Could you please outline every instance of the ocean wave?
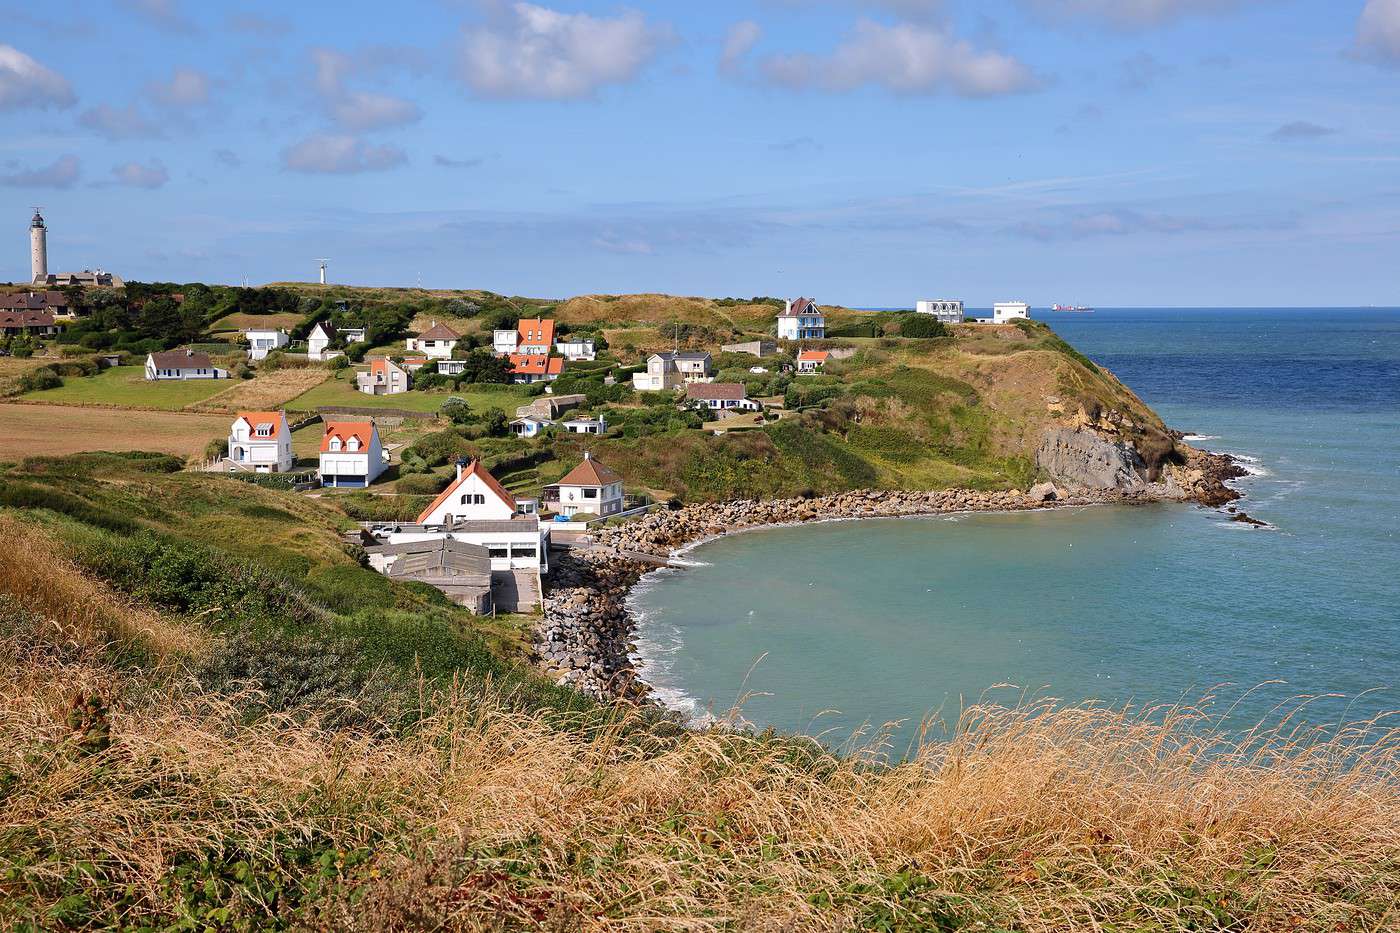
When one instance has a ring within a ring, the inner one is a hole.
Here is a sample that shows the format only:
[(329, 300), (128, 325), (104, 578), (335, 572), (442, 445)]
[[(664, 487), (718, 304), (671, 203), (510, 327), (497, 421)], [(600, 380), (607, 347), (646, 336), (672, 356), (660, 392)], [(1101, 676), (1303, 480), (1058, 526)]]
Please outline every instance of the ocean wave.
[(1193, 443), (1217, 440), (1221, 439), (1219, 435), (1188, 434), (1183, 437), (1183, 440), (1189, 443)]

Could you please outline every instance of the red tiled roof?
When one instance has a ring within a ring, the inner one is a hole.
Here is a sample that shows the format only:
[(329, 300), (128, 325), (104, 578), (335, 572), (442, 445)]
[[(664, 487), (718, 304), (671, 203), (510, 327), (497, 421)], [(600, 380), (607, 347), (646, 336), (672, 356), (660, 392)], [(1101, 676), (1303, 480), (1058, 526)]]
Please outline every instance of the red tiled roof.
[(563, 371), (565, 360), (561, 357), (548, 357), (542, 354), (511, 354), (509, 358), (512, 364), (512, 373), (520, 375), (559, 375)]
[(259, 425), (270, 424), (274, 436), (280, 433), (280, 427), (284, 414), (280, 411), (260, 411), (256, 412), (240, 412), (236, 420), (241, 419), (248, 423), (255, 435)]
[(417, 335), (419, 339), (448, 340), (455, 340), (460, 339), (460, 335), (445, 325), (440, 323), (435, 322), (429, 329)]
[(473, 460), (461, 473), (417, 518), (417, 522), (421, 524), (465, 482), (472, 475), (478, 476), (487, 488), (514, 511), (517, 505), (516, 501), (481, 464), (479, 460)]
[(747, 397), (745, 385), (738, 383), (714, 383), (710, 384), (698, 383), (691, 383), (686, 386), (686, 398), (706, 400), (741, 400)]
[(366, 422), (327, 422), (320, 448), (320, 452), (330, 452), (330, 440), (334, 437), (340, 437), (343, 447), (352, 436), (358, 438), (360, 443), (359, 450), (354, 452), (367, 452), (370, 448), (376, 433), (375, 424), (371, 421)]
[(583, 461), (565, 476), (558, 481), (559, 485), (601, 486), (623, 481), (621, 476), (592, 457), (586, 457)]
[(0, 312), (0, 327), (10, 328), (17, 327), (51, 327), (54, 323), (53, 315), (49, 311), (26, 310), (6, 310)]
[(823, 363), (827, 360), (830, 355), (828, 351), (808, 350), (801, 353), (798, 358), (799, 361), (809, 361)]
[(47, 291), (42, 293), (21, 293), (0, 295), (0, 309), (27, 311), (42, 311), (52, 308), (67, 308), (68, 304), (66, 297), (62, 292)]
[(518, 322), (519, 345), (550, 347), (553, 342), (555, 323), (553, 319), (523, 319)]
[(819, 314), (820, 312), (813, 299), (803, 297), (793, 300), (790, 308), (786, 308), (779, 316), (791, 317), (803, 314)]

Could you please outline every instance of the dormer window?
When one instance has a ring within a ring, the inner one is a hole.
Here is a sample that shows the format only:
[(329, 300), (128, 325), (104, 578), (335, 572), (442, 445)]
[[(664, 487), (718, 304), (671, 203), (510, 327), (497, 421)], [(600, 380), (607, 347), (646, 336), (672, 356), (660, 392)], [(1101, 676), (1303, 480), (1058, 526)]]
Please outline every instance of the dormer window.
[(357, 436), (353, 436), (348, 440), (347, 449), (351, 451), (357, 451), (360, 447), (360, 442)]
[(271, 425), (267, 424), (259, 424), (256, 429), (256, 435), (260, 437), (267, 437), (271, 436)]
[(342, 448), (342, 443), (340, 437), (332, 437), (329, 447), (332, 452), (339, 452)]

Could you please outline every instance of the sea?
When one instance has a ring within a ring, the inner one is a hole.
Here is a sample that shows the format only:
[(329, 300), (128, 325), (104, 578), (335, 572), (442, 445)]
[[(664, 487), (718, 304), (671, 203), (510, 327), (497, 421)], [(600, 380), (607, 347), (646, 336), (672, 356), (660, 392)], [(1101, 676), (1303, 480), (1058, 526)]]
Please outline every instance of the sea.
[(1113, 372), (1197, 446), (1235, 454), (1251, 474), (1235, 484), (1246, 497), (1236, 504), (1268, 527), (1240, 524), (1224, 511), (1191, 505), (1101, 506), (1036, 512), (837, 522), (750, 531), (701, 544), (683, 554), (688, 566), (649, 575), (632, 593), (640, 670), (662, 701), (697, 721), (712, 719), (815, 736), (832, 748), (883, 748), (896, 758), (945, 733), (966, 707), (979, 703), (1094, 702), (1143, 713), (1176, 703), (1211, 710), (1221, 730), (1243, 729), (1281, 719), (1321, 725), (1365, 721), (1400, 707), (1400, 309), (1100, 309), (1093, 314), (1038, 314), (1079, 350)]

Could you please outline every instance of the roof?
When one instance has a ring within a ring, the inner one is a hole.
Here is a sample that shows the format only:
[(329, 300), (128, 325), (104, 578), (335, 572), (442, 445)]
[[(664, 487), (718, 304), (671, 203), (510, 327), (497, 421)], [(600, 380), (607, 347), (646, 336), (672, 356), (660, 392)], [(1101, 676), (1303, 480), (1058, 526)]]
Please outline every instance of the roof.
[(254, 431), (262, 424), (270, 424), (273, 432), (280, 432), (280, 428), (284, 415), (282, 411), (248, 411), (240, 412), (235, 420), (245, 420)]
[(352, 436), (358, 438), (360, 443), (360, 452), (368, 451), (376, 434), (375, 424), (371, 421), (363, 422), (326, 422), (325, 430), (320, 448), (320, 452), (330, 452), (329, 443), (332, 437), (340, 437), (343, 446)]
[(0, 309), (40, 311), (55, 307), (68, 308), (68, 300), (66, 295), (59, 291), (46, 291), (39, 293), (19, 293), (4, 295), (0, 295)]
[(740, 400), (747, 397), (745, 385), (738, 383), (691, 383), (686, 386), (686, 398), (706, 400)]
[(554, 319), (522, 319), (518, 322), (517, 331), (520, 337), (519, 343), (534, 346), (548, 346), (553, 343), (555, 324)]
[(392, 360), (386, 357), (380, 357), (371, 361), (370, 371), (377, 374), (381, 372), (387, 373), (391, 369), (401, 369)]
[(476, 475), (490, 491), (514, 510), (517, 502), (481, 464), (479, 460), (472, 460), (466, 468), (462, 469), (459, 476), (426, 508), (418, 515), (417, 522), (422, 523), (462, 485), (471, 476)]
[(336, 332), (335, 326), (328, 321), (320, 321), (315, 324), (310, 333), (314, 333), (316, 330), (320, 330), (327, 339), (334, 339)]
[(208, 354), (187, 350), (177, 349), (172, 351), (154, 352), (150, 355), (156, 369), (203, 369), (212, 368), (212, 361)]
[(445, 325), (437, 322), (433, 322), (429, 329), (418, 334), (418, 339), (451, 340), (459, 340), (461, 335)]
[(448, 538), (438, 538), (376, 548), (375, 553), (399, 558), (391, 563), (386, 572), (389, 577), (434, 576), (477, 577), (489, 588), (491, 568), (489, 553), (485, 547)]
[(558, 481), (558, 485), (599, 486), (622, 482), (622, 476), (586, 454), (584, 459), (580, 464)]
[(803, 297), (792, 300), (789, 306), (785, 307), (784, 311), (780, 313), (779, 317), (792, 317), (804, 314), (822, 314), (813, 299)]
[(549, 357), (542, 354), (511, 354), (509, 358), (512, 364), (512, 373), (519, 375), (559, 375), (563, 370), (565, 360), (560, 357)]
[(681, 360), (688, 360), (695, 361), (711, 359), (711, 355), (706, 351), (662, 351), (651, 355), (670, 361)]
[(800, 353), (798, 357), (798, 361), (807, 361), (824, 363), (830, 355), (828, 351), (814, 350), (808, 350)]
[(0, 312), (0, 327), (47, 327), (54, 325), (54, 317), (49, 311), (27, 310), (5, 310)]

